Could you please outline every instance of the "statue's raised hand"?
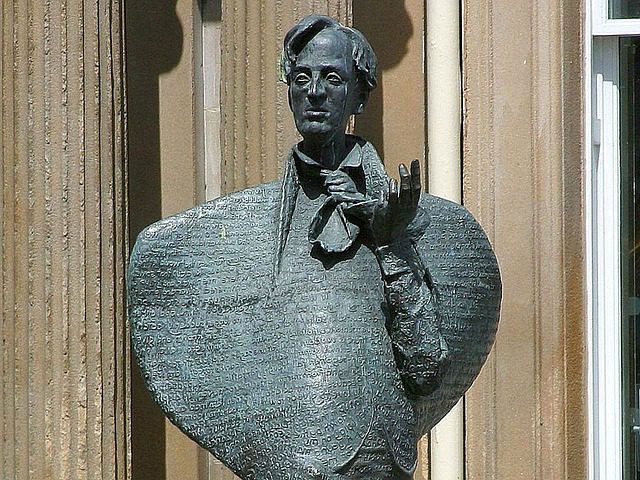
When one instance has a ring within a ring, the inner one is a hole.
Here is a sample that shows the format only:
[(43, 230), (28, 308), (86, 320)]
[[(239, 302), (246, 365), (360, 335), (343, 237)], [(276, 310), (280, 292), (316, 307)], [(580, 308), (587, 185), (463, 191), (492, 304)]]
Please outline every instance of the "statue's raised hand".
[(400, 184), (393, 178), (389, 180), (387, 188), (382, 188), (377, 202), (374, 206), (370, 226), (373, 237), (378, 246), (388, 245), (401, 236), (414, 218), (416, 214), (421, 191), (421, 184), (420, 180), (421, 172), (419, 160), (413, 160), (410, 170), (402, 163), (399, 167)]

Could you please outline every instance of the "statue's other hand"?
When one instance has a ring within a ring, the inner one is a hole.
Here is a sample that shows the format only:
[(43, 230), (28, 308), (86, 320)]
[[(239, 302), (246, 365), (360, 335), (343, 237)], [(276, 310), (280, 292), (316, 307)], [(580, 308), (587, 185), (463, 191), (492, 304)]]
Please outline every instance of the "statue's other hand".
[(321, 170), (321, 174), (325, 180), (325, 186), (330, 196), (338, 203), (342, 203), (351, 204), (364, 201), (365, 200), (365, 196), (357, 190), (357, 188), (354, 182), (348, 174), (340, 170)]
[(421, 185), (420, 181), (421, 171), (419, 160), (414, 160), (411, 164), (411, 170), (407, 169), (406, 164), (400, 164), (399, 169), (400, 183), (399, 187), (395, 179), (389, 179), (387, 187), (381, 190), (377, 201), (373, 208), (370, 224), (372, 234), (375, 241), (378, 246), (388, 245), (392, 243), (403, 234), (406, 228), (414, 218), (416, 214), (421, 191)]

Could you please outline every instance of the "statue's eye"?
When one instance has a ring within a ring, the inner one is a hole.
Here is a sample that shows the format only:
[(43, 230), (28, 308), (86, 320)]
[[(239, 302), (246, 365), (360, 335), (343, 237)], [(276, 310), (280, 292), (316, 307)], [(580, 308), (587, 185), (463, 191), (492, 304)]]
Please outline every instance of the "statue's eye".
[(294, 82), (298, 85), (302, 85), (306, 84), (310, 81), (310, 77), (305, 73), (301, 72), (301, 73), (296, 74), (294, 78)]
[(327, 74), (326, 78), (329, 83), (333, 85), (339, 85), (343, 83), (343, 81), (342, 77), (338, 74), (334, 72), (331, 72)]

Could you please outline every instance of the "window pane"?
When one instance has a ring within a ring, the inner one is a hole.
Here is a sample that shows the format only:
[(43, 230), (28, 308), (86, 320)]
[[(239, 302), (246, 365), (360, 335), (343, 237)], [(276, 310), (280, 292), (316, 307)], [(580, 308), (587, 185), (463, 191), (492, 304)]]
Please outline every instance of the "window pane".
[(624, 422), (623, 429), (625, 480), (640, 480), (638, 451), (640, 446), (640, 436), (633, 427), (640, 424), (638, 408), (640, 381), (640, 357), (637, 352), (640, 341), (640, 134), (640, 38), (620, 38), (620, 116), (621, 190), (621, 235), (623, 304), (623, 320), (622, 325), (623, 339), (623, 403), (622, 407)]
[(636, 18), (640, 18), (640, 0), (609, 0), (609, 18), (614, 19)]

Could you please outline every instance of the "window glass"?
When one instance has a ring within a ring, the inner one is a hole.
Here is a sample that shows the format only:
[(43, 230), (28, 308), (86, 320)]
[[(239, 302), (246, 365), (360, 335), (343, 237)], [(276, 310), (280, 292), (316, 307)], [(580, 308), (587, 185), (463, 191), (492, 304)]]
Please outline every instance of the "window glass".
[(625, 480), (640, 480), (639, 468), (640, 436), (637, 431), (640, 425), (638, 410), (640, 382), (640, 358), (637, 351), (640, 341), (640, 145), (640, 37), (620, 38), (619, 50), (620, 54), (620, 127), (621, 189), (621, 236), (622, 304), (623, 400), (623, 449)]
[(609, 0), (609, 18), (613, 19), (617, 19), (640, 18), (640, 0)]

